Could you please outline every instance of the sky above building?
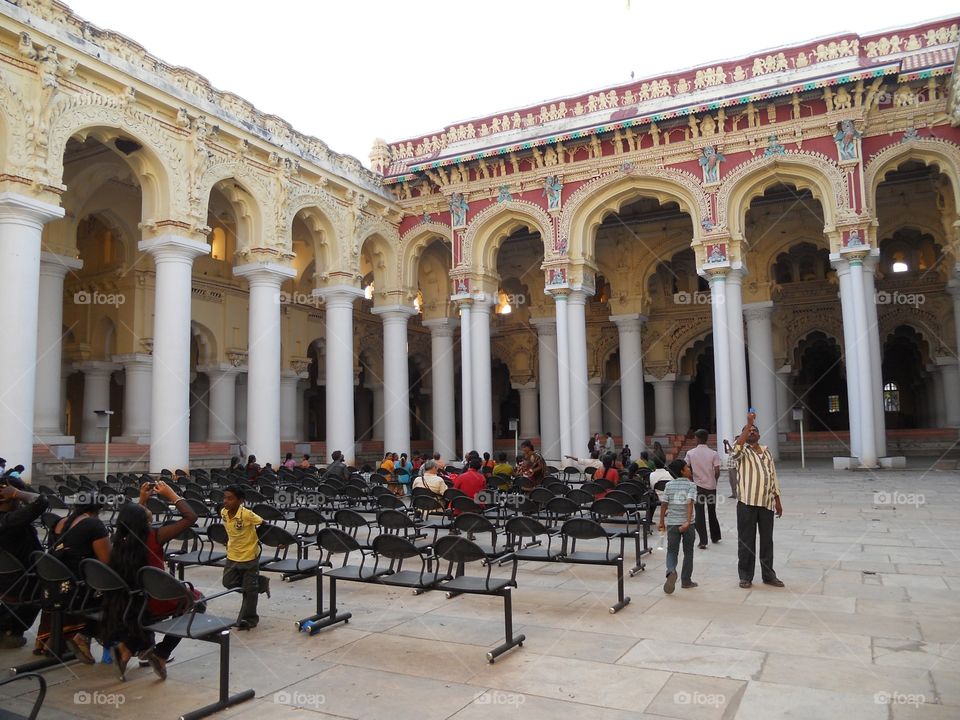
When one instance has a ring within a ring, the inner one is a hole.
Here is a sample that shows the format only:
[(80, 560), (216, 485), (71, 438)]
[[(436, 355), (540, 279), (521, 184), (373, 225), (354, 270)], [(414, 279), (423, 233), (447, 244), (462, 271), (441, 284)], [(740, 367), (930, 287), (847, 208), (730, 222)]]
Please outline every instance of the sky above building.
[(651, 3), (638, 0), (407, 0), (270, 0), (166, 0), (161, 4), (100, 0), (67, 0), (74, 12), (98, 26), (125, 34), (169, 64), (187, 66), (205, 77), (217, 88), (243, 96), (264, 112), (282, 117), (300, 131), (317, 136), (338, 152), (354, 155), (366, 165), (374, 137), (392, 141), (435, 132), (455, 122), (576, 93), (641, 78), (844, 32), (867, 33), (958, 13), (955, 0), (886, 4), (808, 0), (802, 3)]

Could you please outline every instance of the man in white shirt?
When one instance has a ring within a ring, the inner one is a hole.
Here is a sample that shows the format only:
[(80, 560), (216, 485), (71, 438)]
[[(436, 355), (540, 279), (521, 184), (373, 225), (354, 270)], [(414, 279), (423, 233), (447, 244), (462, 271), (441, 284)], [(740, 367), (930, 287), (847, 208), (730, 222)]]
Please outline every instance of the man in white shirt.
[(437, 474), (438, 464), (436, 460), (431, 459), (425, 462), (422, 469), (423, 475), (415, 479), (412, 485), (413, 488), (423, 487), (428, 489), (437, 496), (442, 497), (448, 487), (445, 481)]
[(697, 497), (695, 505), (695, 524), (699, 540), (699, 549), (707, 549), (707, 524), (705, 513), (709, 516), (709, 533), (712, 543), (721, 542), (721, 531), (716, 512), (717, 482), (720, 474), (721, 460), (719, 454), (707, 444), (709, 436), (705, 429), (699, 429), (694, 433), (699, 445), (687, 451), (685, 458), (692, 469), (694, 483), (697, 487)]

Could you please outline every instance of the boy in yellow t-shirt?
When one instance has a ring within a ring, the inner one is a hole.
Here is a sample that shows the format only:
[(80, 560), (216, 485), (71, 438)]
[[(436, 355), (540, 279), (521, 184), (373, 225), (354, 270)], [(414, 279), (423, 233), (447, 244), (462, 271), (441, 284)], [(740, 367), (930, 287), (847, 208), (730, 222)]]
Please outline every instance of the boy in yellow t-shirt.
[(228, 536), (227, 553), (223, 576), (223, 585), (227, 588), (242, 588), (243, 599), (237, 625), (238, 629), (251, 629), (257, 626), (259, 619), (257, 612), (258, 595), (262, 592), (269, 594), (269, 579), (259, 575), (259, 559), (260, 549), (256, 528), (263, 523), (263, 519), (243, 505), (245, 497), (243, 489), (234, 484), (224, 489), (224, 497), (221, 518)]

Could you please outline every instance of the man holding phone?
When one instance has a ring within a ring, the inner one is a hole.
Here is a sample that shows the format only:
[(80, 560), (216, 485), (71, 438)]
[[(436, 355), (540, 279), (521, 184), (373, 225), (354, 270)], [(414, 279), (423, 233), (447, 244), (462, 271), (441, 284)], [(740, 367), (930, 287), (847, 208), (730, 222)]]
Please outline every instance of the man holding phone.
[(739, 479), (737, 513), (739, 587), (746, 589), (751, 587), (757, 559), (756, 545), (759, 534), (759, 556), (762, 582), (775, 587), (783, 587), (784, 583), (777, 577), (773, 567), (773, 537), (774, 515), (782, 518), (781, 494), (773, 458), (766, 447), (759, 444), (760, 433), (755, 424), (756, 414), (751, 408), (741, 434), (736, 440), (730, 457), (736, 466)]

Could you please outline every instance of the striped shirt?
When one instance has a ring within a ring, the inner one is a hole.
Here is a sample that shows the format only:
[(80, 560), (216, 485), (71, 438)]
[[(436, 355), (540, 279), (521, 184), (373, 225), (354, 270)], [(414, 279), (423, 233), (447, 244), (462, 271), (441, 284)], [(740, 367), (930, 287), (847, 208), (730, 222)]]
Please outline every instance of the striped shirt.
[(773, 460), (766, 446), (759, 445), (759, 451), (755, 451), (747, 445), (736, 444), (730, 457), (736, 464), (739, 479), (738, 484), (738, 499), (746, 505), (764, 507), (771, 510), (775, 509), (774, 498), (780, 495), (780, 488)]

